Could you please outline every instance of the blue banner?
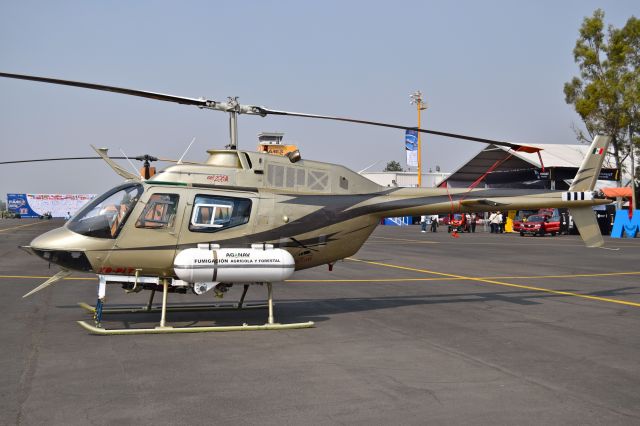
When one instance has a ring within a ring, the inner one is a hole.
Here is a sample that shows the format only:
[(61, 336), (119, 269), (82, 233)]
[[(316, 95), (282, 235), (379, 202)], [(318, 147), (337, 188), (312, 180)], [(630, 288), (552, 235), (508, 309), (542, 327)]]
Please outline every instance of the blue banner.
[(405, 140), (406, 160), (407, 166), (418, 167), (417, 149), (418, 151), (418, 132), (415, 130), (406, 130), (405, 136)]
[(31, 209), (26, 194), (19, 194), (11, 193), (7, 195), (7, 207), (8, 211), (15, 214), (19, 214), (22, 218), (39, 217), (39, 215)]

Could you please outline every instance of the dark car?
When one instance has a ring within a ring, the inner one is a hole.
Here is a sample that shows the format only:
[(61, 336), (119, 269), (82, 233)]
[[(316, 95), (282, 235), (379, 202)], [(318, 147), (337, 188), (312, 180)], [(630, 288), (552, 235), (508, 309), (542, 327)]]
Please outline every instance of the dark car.
[(560, 231), (560, 223), (559, 218), (538, 214), (529, 216), (521, 225), (519, 231), (521, 236), (528, 235), (543, 236), (547, 234), (554, 236)]

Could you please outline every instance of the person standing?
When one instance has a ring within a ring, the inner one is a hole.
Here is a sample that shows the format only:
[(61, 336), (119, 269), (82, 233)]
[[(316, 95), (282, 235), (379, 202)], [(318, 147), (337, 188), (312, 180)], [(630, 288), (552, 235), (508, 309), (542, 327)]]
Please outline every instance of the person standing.
[(497, 216), (497, 212), (491, 212), (491, 213), (488, 220), (489, 220), (490, 228), (490, 233), (496, 233), (497, 225), (496, 227)]
[(504, 233), (506, 217), (501, 213), (503, 212), (498, 212), (498, 217), (497, 221), (498, 227), (498, 232), (500, 233)]
[(431, 229), (430, 227), (431, 232), (437, 232), (437, 227), (439, 226), (438, 221), (438, 215), (432, 215), (431, 218)]
[(428, 216), (424, 215), (422, 215), (421, 218), (421, 232), (424, 233), (426, 232), (427, 224), (427, 220)]
[(568, 233), (568, 216), (567, 212), (563, 211), (561, 214), (560, 223), (560, 235), (567, 235)]
[(470, 229), (472, 233), (475, 233), (476, 224), (476, 220), (477, 218), (476, 213), (471, 213), (470, 218)]

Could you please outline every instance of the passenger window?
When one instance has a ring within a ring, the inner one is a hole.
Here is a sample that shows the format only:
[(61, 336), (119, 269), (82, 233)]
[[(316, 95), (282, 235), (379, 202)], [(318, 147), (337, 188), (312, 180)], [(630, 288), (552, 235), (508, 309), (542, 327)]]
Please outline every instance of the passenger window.
[(142, 213), (136, 223), (136, 228), (157, 229), (161, 229), (173, 227), (174, 225), (179, 196), (175, 194), (153, 194), (149, 199)]
[(247, 199), (204, 195), (197, 195), (194, 202), (194, 206), (189, 226), (190, 230), (196, 232), (214, 232), (221, 229), (228, 228), (249, 222), (251, 207), (251, 200)]

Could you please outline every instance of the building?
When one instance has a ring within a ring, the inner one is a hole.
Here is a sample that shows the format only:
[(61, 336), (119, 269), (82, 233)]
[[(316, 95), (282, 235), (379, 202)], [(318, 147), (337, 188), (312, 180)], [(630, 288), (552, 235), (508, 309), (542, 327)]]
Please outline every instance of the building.
[[(475, 183), (481, 178), (476, 187), (485, 188), (541, 188), (561, 190), (568, 189), (589, 149), (589, 145), (565, 144), (553, 144), (527, 145), (542, 149), (539, 153), (530, 153), (513, 151), (506, 147), (489, 144), (445, 179), (438, 185), (453, 188), (467, 188)], [(615, 186), (614, 181), (618, 178), (613, 156), (606, 154), (598, 186)]]
[[(361, 172), (360, 174), (370, 180), (384, 187), (417, 187), (418, 176), (417, 172), (403, 172)], [(451, 174), (450, 173), (436, 172), (431, 172), (429, 173), (422, 173), (422, 187), (436, 187)]]

